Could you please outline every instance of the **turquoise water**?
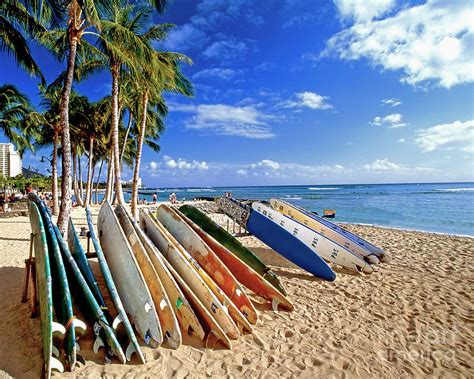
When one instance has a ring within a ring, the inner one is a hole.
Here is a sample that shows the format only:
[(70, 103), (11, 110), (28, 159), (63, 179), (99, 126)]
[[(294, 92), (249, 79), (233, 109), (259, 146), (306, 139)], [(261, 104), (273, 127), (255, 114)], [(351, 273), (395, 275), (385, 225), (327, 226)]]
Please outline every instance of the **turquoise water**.
[[(234, 198), (268, 200), (273, 197), (277, 197), (305, 208), (322, 214), (323, 209), (336, 209), (336, 216), (335, 221), (342, 222), (372, 224), (383, 226), (453, 234), (457, 234), (474, 236), (474, 183), (425, 183), (423, 184), (375, 184), (353, 185), (314, 185), (235, 187), (191, 188), (167, 188), (157, 190), (158, 200), (167, 200), (170, 193), (175, 192), (179, 201), (183, 199), (189, 200), (201, 196), (220, 196), (226, 191), (231, 191)], [(152, 195), (139, 195), (140, 199), (151, 201)], [(125, 194), (127, 199), (131, 195)]]

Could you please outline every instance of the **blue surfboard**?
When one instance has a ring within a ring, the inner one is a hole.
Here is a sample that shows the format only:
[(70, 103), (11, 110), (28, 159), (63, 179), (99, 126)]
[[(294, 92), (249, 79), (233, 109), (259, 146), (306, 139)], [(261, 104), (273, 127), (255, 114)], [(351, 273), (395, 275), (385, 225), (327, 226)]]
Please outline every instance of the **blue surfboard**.
[(280, 254), (301, 268), (317, 277), (330, 281), (335, 281), (336, 275), (334, 272), (324, 260), (296, 237), (284, 229), (277, 223), (269, 219), (252, 208), (246, 224), (246, 228), (249, 232)]

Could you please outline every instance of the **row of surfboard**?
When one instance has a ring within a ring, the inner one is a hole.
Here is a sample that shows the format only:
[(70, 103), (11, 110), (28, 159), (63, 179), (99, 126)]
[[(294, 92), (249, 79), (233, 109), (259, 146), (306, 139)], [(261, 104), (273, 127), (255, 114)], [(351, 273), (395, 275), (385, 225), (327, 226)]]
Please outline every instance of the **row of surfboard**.
[(278, 199), (271, 199), (269, 203), (253, 202), (251, 206), (230, 198), (222, 197), (216, 199), (218, 206), (223, 211), (238, 222), (252, 234), (277, 252), (308, 272), (323, 279), (333, 281), (337, 277), (330, 264), (343, 267), (360, 273), (371, 274), (374, 270), (373, 266), (381, 262), (386, 262), (390, 259), (383, 250), (339, 226), (301, 208)]
[[(138, 339), (150, 347), (167, 346), (175, 349), (179, 347), (185, 334), (205, 342), (206, 347), (212, 347), (219, 343), (230, 350), (232, 341), (244, 333), (251, 333), (257, 320), (257, 313), (243, 286), (270, 303), (274, 309), (293, 310), (293, 306), (286, 296), (286, 292), (275, 274), (251, 252), (197, 209), (189, 206), (184, 206), (177, 210), (162, 204), (154, 215), (144, 208), (140, 210), (139, 221), (132, 218), (124, 207), (118, 205), (115, 209), (106, 201), (99, 211), (96, 236), (90, 210), (86, 209), (87, 222), (102, 276), (115, 311), (108, 308), (89, 261), (76, 232), (73, 221), (69, 219), (67, 244), (54, 223), (47, 207), (35, 194), (30, 194), (28, 203), (35, 253), (36, 282), (43, 346), (45, 376), (49, 377), (52, 369), (64, 371), (63, 361), (67, 369), (73, 370), (79, 359), (77, 337), (85, 332), (87, 323), (95, 335), (93, 350), (97, 353), (101, 347), (105, 347), (107, 359), (114, 357), (124, 364), (135, 353), (140, 361), (146, 362)], [(86, 324), (76, 317), (73, 299)]]

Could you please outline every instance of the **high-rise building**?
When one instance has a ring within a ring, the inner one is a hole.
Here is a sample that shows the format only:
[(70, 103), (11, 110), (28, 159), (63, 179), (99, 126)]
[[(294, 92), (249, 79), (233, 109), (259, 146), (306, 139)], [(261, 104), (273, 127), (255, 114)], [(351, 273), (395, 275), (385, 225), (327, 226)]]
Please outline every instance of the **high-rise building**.
[(18, 175), (22, 173), (22, 160), (18, 153), (15, 150), (13, 145), (8, 143), (0, 143), (0, 176), (5, 177), (13, 177)]

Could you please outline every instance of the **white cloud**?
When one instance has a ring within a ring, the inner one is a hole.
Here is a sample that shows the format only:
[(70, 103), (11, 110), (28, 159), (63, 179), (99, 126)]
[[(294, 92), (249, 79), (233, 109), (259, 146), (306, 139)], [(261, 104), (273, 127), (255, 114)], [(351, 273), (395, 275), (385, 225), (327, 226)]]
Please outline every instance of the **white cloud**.
[(280, 165), (279, 163), (272, 160), (266, 159), (265, 159), (249, 166), (253, 169), (260, 168), (265, 168), (273, 170), (277, 170), (280, 169)]
[(279, 162), (269, 159), (264, 159), (239, 168), (236, 172), (241, 176), (249, 176), (273, 178), (277, 178), (282, 180), (287, 179), (296, 178), (300, 180), (316, 180), (319, 178), (334, 175), (342, 172), (351, 171), (338, 164), (332, 165), (307, 165), (296, 163), (289, 163)]
[[(402, 9), (394, 16), (383, 19), (356, 23), (352, 26), (336, 34), (328, 40), (326, 49), (320, 56), (326, 56), (332, 53), (336, 54), (340, 59), (351, 60), (368, 59), (371, 63), (386, 70), (402, 70), (404, 74), (401, 80), (412, 85), (418, 85), (428, 82), (434, 82), (443, 87), (450, 88), (456, 85), (474, 82), (474, 72), (472, 64), (472, 55), (474, 32), (474, 8), (470, 1), (438, 1), (432, 0), (420, 5)], [(376, 2), (371, 2), (366, 8), (372, 8)]]
[(401, 166), (392, 162), (391, 162), (386, 158), (382, 159), (379, 159), (375, 160), (372, 164), (368, 164), (364, 166), (364, 169), (368, 170), (381, 171), (397, 171), (401, 170)]
[(430, 128), (417, 131), (416, 134), (415, 142), (423, 151), (428, 152), (439, 149), (454, 150), (459, 150), (465, 152), (470, 152), (474, 153), (474, 120), (464, 121), (466, 122), (456, 121), (450, 124), (442, 124), (434, 126)]
[(381, 102), (382, 105), (389, 105), (393, 107), (395, 107), (401, 105), (402, 103), (399, 99), (395, 98), (390, 98), (388, 99), (383, 99)]
[(226, 80), (231, 79), (241, 74), (243, 70), (238, 70), (227, 68), (209, 68), (211, 69), (206, 69), (199, 71), (193, 75), (194, 80), (195, 79), (202, 78), (218, 78)]
[(219, 135), (237, 136), (255, 139), (266, 139), (276, 137), (266, 120), (274, 119), (274, 117), (264, 113), (254, 106), (234, 106), (222, 104), (214, 104), (188, 105), (182, 106), (181, 104), (171, 103), (170, 109), (194, 114), (191, 118), (186, 121), (186, 128)]
[(204, 171), (209, 169), (208, 163), (204, 161), (199, 161), (195, 160), (189, 161), (185, 159), (181, 158), (175, 159), (168, 155), (164, 155), (162, 161), (160, 162), (151, 161), (148, 165), (148, 169), (152, 172), (159, 170), (161, 171), (165, 170), (172, 171), (192, 171)]
[(218, 59), (221, 61), (226, 61), (242, 59), (250, 49), (248, 42), (247, 42), (230, 37), (227, 39), (222, 39), (213, 43), (204, 50), (202, 54), (205, 57), (211, 59)]
[(386, 126), (389, 128), (397, 128), (404, 127), (408, 125), (408, 123), (402, 121), (404, 116), (398, 113), (394, 113), (384, 116), (385, 117), (380, 116), (376, 116), (370, 123), (371, 125), (378, 126)]
[(286, 107), (292, 108), (296, 107), (300, 108), (305, 107), (312, 109), (320, 109), (324, 110), (333, 108), (334, 107), (326, 102), (330, 97), (320, 95), (314, 92), (304, 91), (306, 92), (295, 93), (296, 100), (290, 100), (283, 104)]
[(365, 0), (334, 0), (335, 5), (336, 5), (341, 16), (344, 19), (354, 20), (360, 22), (369, 21), (383, 15), (393, 8), (395, 4), (395, 0), (381, 0), (371, 1), (370, 4)]
[(397, 141), (400, 143), (405, 143), (406, 139), (405, 141), (405, 138), (401, 138)]

